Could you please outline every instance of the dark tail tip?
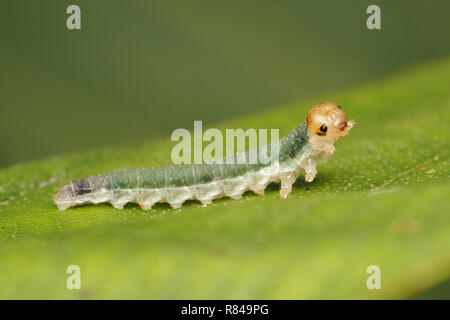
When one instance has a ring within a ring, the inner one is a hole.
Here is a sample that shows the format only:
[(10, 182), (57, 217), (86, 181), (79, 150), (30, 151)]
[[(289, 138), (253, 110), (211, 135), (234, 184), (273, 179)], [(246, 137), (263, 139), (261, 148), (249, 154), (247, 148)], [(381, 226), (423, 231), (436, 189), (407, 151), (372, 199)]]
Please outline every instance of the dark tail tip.
[(89, 183), (88, 179), (82, 179), (72, 183), (73, 187), (74, 194), (75, 196), (79, 196), (87, 194), (92, 192), (94, 190), (92, 190), (90, 182)]

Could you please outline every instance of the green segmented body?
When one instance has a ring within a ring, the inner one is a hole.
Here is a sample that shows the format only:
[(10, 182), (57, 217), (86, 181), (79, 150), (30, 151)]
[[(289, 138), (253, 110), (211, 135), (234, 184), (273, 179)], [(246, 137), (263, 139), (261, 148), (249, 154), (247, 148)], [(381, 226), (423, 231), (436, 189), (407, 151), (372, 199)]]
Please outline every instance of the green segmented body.
[[(71, 206), (89, 203), (111, 202), (115, 207), (120, 209), (128, 202), (138, 202), (143, 209), (150, 209), (155, 202), (168, 202), (174, 207), (179, 207), (187, 199), (198, 199), (204, 204), (208, 204), (214, 199), (227, 196), (237, 199), (247, 190), (252, 190), (259, 194), (263, 192), (269, 182), (283, 180), (284, 176), (292, 180), (293, 176), (297, 177), (300, 168), (306, 166), (311, 159), (312, 154), (308, 141), (308, 129), (305, 122), (275, 144), (278, 151), (277, 158), (271, 152), (271, 145), (263, 147), (270, 161), (263, 162), (257, 149), (238, 154), (233, 157), (233, 163), (192, 164), (151, 169), (147, 168), (115, 171), (79, 180), (63, 187), (55, 197), (55, 202), (61, 211)], [(236, 162), (239, 157), (249, 160), (251, 152), (257, 152), (257, 162), (251, 165), (248, 160), (241, 164)]]

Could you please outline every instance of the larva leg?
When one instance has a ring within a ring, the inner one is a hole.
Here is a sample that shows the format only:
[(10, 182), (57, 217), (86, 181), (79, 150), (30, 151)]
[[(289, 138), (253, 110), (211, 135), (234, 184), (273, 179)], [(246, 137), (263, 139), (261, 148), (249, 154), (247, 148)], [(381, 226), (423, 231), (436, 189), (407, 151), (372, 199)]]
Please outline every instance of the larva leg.
[(280, 197), (282, 199), (286, 199), (289, 194), (292, 190), (292, 186), (296, 179), (296, 177), (292, 175), (291, 175), (284, 177), (280, 177), (281, 182)]
[(323, 148), (326, 153), (330, 155), (334, 153), (335, 149), (335, 146), (333, 145), (328, 144), (323, 147), (325, 148)]
[(183, 203), (169, 203), (170, 205), (173, 209), (177, 209), (181, 208), (182, 204)]
[(264, 189), (259, 189), (261, 190), (253, 190), (253, 191), (256, 195), (263, 196), (264, 194)]
[(312, 182), (314, 179), (317, 173), (317, 169), (316, 169), (315, 165), (308, 165), (305, 169), (306, 174), (305, 175), (305, 181), (308, 182)]
[(110, 202), (114, 208), (121, 210), (122, 210), (125, 204), (126, 203), (121, 202), (117, 202), (111, 201), (113, 202)]
[(206, 206), (212, 203), (212, 200), (200, 200), (201, 203), (203, 207), (208, 207)]

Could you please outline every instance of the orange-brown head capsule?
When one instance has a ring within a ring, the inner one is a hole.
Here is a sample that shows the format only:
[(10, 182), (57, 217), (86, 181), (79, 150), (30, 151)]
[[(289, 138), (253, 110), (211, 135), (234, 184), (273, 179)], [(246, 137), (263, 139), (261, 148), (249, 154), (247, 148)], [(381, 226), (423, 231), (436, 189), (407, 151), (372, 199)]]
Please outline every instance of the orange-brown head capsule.
[(333, 142), (341, 136), (346, 136), (357, 121), (352, 120), (347, 122), (345, 119), (345, 113), (340, 106), (330, 102), (324, 102), (313, 107), (309, 112), (307, 116), (307, 123), (310, 134), (327, 141)]

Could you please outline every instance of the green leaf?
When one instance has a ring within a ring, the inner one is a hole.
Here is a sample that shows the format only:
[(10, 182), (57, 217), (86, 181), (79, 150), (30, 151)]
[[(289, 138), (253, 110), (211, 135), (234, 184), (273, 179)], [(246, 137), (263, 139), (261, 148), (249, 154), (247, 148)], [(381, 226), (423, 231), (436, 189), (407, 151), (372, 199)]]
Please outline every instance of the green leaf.
[[(308, 108), (324, 99), (338, 102), (345, 110), (349, 119), (357, 119), (358, 123), (351, 133), (337, 142), (335, 155), (319, 166), (317, 179), (309, 185), (299, 179), (287, 200), (279, 200), (278, 185), (270, 185), (264, 198), (248, 193), (242, 200), (221, 199), (204, 209), (198, 202), (187, 203), (179, 210), (173, 210), (163, 203), (148, 213), (131, 203), (121, 212), (107, 204), (86, 206), (58, 212), (51, 197), (64, 183), (90, 175), (117, 169), (169, 165), (172, 144), (168, 138), (145, 144), (55, 157), (36, 162), (15, 165), (0, 172), (0, 298), (251, 298), (260, 299), (339, 298), (407, 298), (450, 277), (449, 159), (450, 81), (450, 59), (426, 65), (381, 82), (275, 109), (222, 124), (219, 128), (279, 128), (283, 135), (304, 121)], [(66, 287), (68, 265), (80, 265), (82, 289), (69, 291)], [(381, 290), (368, 290), (366, 267), (377, 264), (381, 269)]]

